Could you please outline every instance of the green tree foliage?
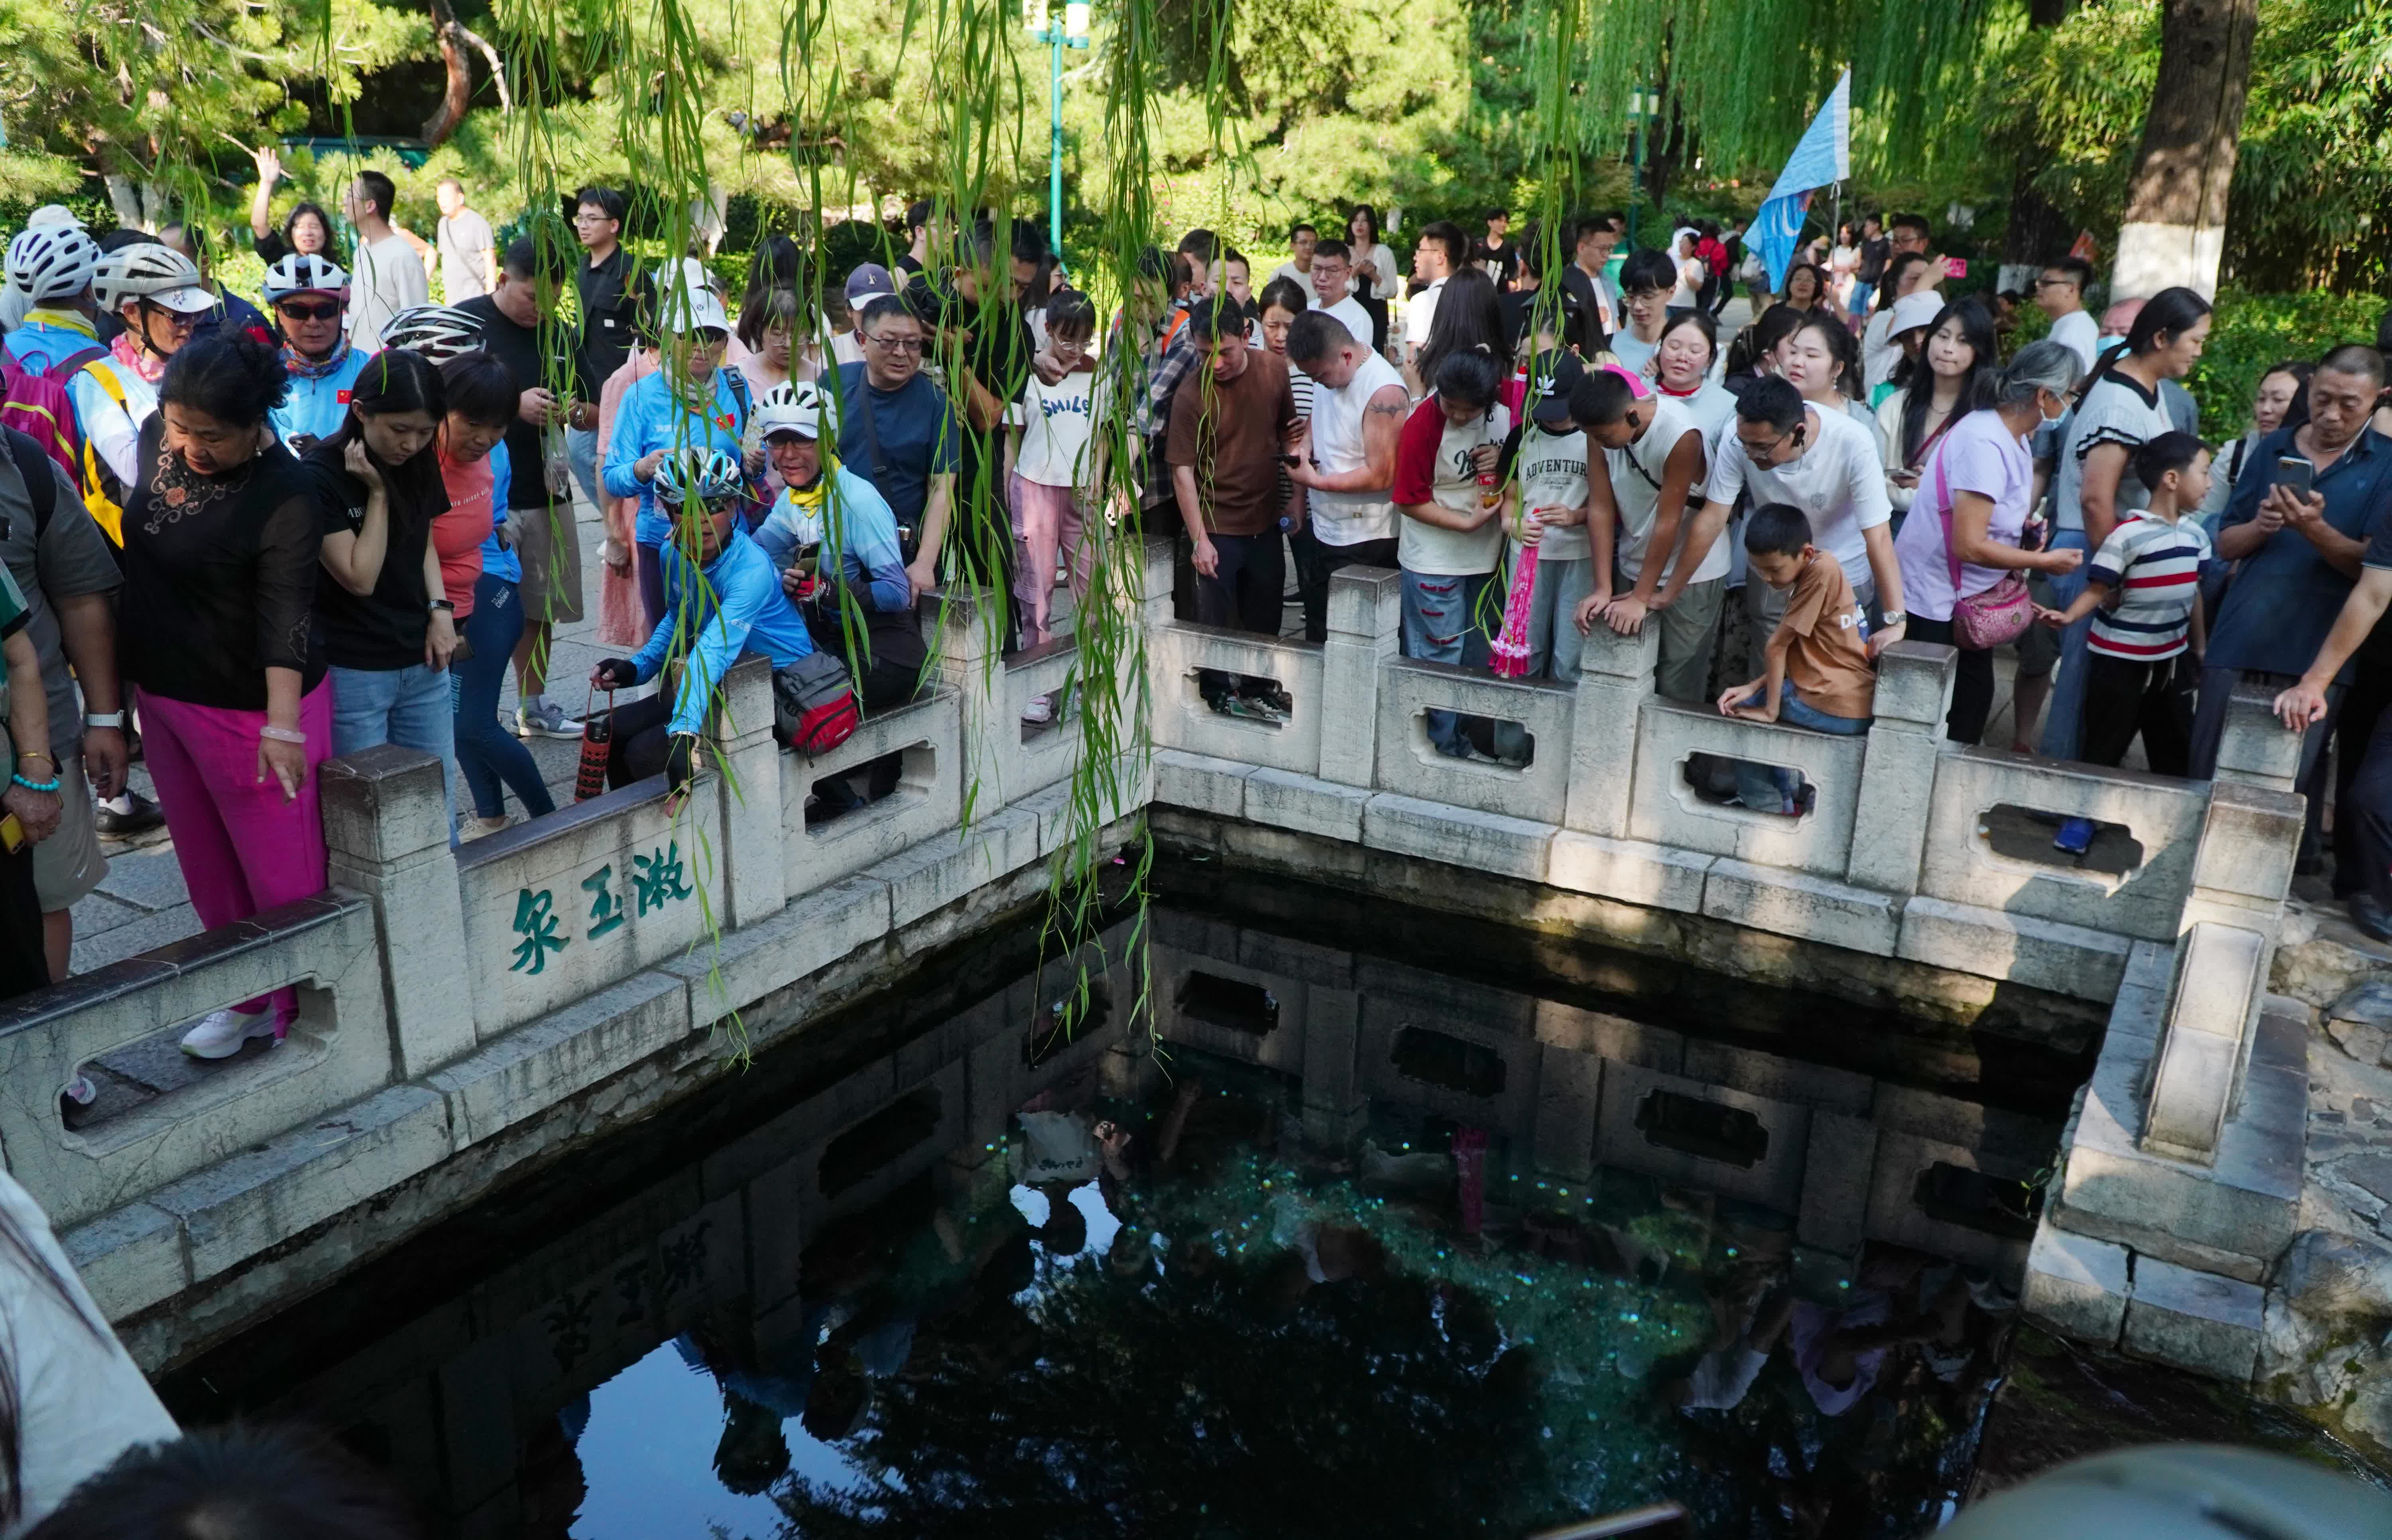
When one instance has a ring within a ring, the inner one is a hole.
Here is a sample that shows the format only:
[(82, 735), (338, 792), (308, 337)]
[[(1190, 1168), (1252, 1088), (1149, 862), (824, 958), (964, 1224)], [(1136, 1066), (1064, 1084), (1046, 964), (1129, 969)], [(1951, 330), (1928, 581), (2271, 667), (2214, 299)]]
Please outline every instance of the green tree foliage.
[[(2386, 277), (2382, 232), (2392, 217), (2392, 7), (2383, 0), (2272, 0), (2261, 9), (2222, 268), (2229, 280), (2256, 291), (2380, 287)], [(2003, 155), (2034, 166), (2036, 189), (2106, 244), (2113, 239), (2158, 63), (2160, 7), (2156, 0), (2093, 0), (2054, 28), (2018, 32), (1997, 52), (1996, 69), (2019, 86), (1999, 96), (1991, 137)]]
[(0, 0), (0, 97), (17, 164), (0, 162), (0, 194), (20, 198), (56, 190), (80, 168), (176, 187), (185, 193), (232, 188), (217, 167), (247, 171), (246, 149), (306, 123), (302, 96), (313, 94), (336, 105), (354, 102), (373, 72), (430, 51), (428, 21), (416, 9), (356, 0)]

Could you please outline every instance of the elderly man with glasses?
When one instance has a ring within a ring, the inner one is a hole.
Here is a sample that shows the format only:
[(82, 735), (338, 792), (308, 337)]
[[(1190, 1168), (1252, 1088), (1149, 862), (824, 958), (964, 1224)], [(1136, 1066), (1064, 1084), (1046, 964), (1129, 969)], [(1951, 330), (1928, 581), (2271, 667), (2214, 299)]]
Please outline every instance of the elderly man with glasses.
[(858, 326), (864, 357), (838, 369), (838, 455), (841, 461), (869, 478), (894, 512), (912, 592), (917, 596), (937, 586), (938, 559), (950, 524), (964, 430), (946, 394), (921, 370), (928, 330), (903, 296), (884, 293), (865, 304)]

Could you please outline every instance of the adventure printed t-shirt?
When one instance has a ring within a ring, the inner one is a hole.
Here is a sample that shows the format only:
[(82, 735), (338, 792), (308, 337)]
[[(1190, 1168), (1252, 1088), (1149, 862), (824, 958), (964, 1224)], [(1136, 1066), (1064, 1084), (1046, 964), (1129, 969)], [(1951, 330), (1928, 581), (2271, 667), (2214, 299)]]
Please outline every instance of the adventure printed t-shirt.
[[(1585, 510), (1589, 497), (1587, 439), (1585, 433), (1550, 434), (1532, 420), (1523, 423), (1514, 441), (1515, 466), (1520, 487), (1520, 507), (1525, 511), (1547, 509)], [(1588, 528), (1583, 521), (1568, 525), (1547, 524), (1538, 546), (1540, 563), (1590, 560), (1592, 550)]]

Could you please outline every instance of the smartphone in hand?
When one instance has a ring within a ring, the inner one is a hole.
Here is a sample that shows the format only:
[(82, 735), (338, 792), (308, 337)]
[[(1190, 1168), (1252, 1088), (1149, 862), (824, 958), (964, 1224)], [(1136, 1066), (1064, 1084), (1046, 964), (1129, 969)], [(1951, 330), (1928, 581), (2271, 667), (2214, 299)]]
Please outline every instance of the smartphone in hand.
[(2282, 456), (2278, 460), (2276, 485), (2285, 489), (2296, 498), (2305, 500), (2313, 495), (2314, 463), (2305, 458), (2296, 456)]

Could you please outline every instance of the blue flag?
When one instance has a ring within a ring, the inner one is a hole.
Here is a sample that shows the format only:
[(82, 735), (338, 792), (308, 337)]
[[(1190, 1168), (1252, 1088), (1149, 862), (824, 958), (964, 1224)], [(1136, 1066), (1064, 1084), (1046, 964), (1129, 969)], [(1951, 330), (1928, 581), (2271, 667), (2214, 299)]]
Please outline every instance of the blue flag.
[(1849, 175), (1849, 100), (1850, 72), (1847, 69), (1807, 128), (1748, 228), (1748, 244), (1756, 246), (1765, 264), (1772, 291), (1782, 292), (1813, 192)]

